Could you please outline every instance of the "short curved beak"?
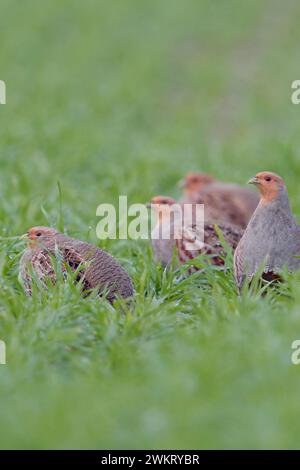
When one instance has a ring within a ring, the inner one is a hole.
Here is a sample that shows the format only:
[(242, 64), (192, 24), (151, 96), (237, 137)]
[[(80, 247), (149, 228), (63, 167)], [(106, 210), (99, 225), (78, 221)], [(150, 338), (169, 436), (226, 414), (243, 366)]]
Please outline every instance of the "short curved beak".
[(256, 185), (259, 184), (259, 181), (257, 177), (252, 177), (248, 182), (248, 184), (252, 184)]
[(186, 188), (186, 181), (183, 179), (178, 182), (178, 186), (181, 190), (182, 189)]

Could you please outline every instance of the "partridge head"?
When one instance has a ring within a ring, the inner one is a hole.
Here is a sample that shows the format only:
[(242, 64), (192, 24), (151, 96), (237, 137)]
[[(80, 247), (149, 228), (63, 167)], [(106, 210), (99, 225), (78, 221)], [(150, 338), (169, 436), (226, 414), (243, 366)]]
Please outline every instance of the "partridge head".
[(260, 203), (265, 204), (273, 200), (277, 200), (282, 195), (285, 200), (287, 199), (287, 191), (286, 186), (284, 181), (281, 177), (274, 173), (265, 171), (259, 173), (254, 177), (249, 180), (247, 183), (255, 185), (258, 189), (261, 196)]
[(183, 189), (184, 196), (188, 199), (192, 197), (200, 192), (207, 186), (211, 184), (216, 181), (211, 175), (205, 173), (195, 172), (189, 172), (182, 181), (179, 182), (180, 187)]
[(44, 246), (45, 246), (53, 241), (59, 234), (59, 233), (55, 228), (43, 226), (37, 226), (29, 229), (26, 234), (22, 237), (28, 240), (28, 245), (32, 247), (34, 246), (38, 247), (44, 244)]

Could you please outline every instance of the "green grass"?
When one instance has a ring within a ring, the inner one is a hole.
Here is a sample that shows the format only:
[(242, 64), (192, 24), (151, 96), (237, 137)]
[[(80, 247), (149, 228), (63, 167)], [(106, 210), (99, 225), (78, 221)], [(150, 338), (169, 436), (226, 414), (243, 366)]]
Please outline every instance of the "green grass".
[(270, 292), (264, 297), (246, 292), (238, 299), (231, 271), (227, 275), (209, 270), (183, 281), (175, 272), (165, 273), (154, 265), (147, 241), (96, 241), (96, 207), (103, 202), (117, 203), (119, 194), (129, 196), (129, 202), (144, 202), (157, 193), (180, 196), (176, 183), (187, 171), (198, 169), (243, 184), (259, 170), (275, 170), (286, 179), (295, 215), (300, 217), (300, 144), (299, 129), (300, 107), (291, 105), (291, 82), (299, 77), (299, 2), (292, 0), (214, 2), (210, 0), (140, 0), (94, 1), (64, 0), (22, 1), (0, 0), (0, 79), (7, 81), (7, 104), (0, 107), (0, 236), (22, 234), (32, 225), (56, 224), (73, 236), (92, 241), (112, 252), (132, 275), (136, 289), (135, 303), (125, 317), (120, 306), (114, 308), (105, 302), (81, 298), (77, 288), (67, 284), (27, 299), (18, 281), (17, 261), (22, 245), (0, 242), (0, 338), (7, 343), (7, 366), (0, 366), (0, 448), (299, 448), (300, 417), (299, 404), (300, 368), (291, 364), (291, 341), (300, 338), (300, 275), (291, 276), (279, 293)]

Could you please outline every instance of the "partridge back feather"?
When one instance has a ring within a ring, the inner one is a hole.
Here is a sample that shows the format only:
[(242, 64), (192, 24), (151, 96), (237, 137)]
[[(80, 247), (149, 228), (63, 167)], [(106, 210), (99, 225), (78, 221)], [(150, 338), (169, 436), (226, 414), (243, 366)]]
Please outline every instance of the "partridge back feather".
[(66, 272), (67, 268), (74, 272), (77, 271), (77, 280), (82, 282), (84, 291), (92, 289), (99, 289), (99, 291), (107, 291), (107, 299), (112, 302), (117, 295), (125, 298), (133, 295), (133, 286), (130, 278), (128, 274), (114, 258), (110, 254), (91, 244), (67, 237), (62, 234), (57, 234), (56, 236), (45, 240), (44, 247), (27, 249), (21, 259), (20, 266), (20, 275), (24, 282), (25, 291), (30, 295), (31, 293), (31, 284), (30, 265), (39, 279), (43, 282), (49, 279), (52, 283), (56, 283), (56, 275), (53, 265), (52, 257), (57, 255), (57, 249), (63, 261), (62, 266), (62, 272)]
[(205, 205), (205, 216), (206, 220), (210, 220), (217, 223), (224, 222), (237, 225), (243, 228), (246, 227), (251, 217), (259, 202), (259, 198), (257, 194), (251, 190), (242, 187), (236, 184), (222, 182), (217, 180), (212, 176), (208, 174), (196, 172), (192, 172), (187, 174), (185, 178), (180, 182), (180, 186), (183, 188), (184, 194), (183, 202), (192, 202)]
[(212, 183), (198, 193), (193, 195), (192, 201), (200, 204), (204, 204), (205, 210), (205, 216), (206, 220), (211, 220), (217, 222), (225, 222), (239, 226), (242, 228), (246, 227), (259, 201), (258, 196), (250, 190), (244, 189), (234, 185)]

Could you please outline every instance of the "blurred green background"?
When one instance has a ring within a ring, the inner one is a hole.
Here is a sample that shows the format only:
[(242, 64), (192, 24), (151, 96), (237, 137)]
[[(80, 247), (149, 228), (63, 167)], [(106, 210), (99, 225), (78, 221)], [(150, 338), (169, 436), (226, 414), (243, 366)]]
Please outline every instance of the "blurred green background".
[(133, 309), (124, 317), (120, 308), (82, 298), (70, 284), (26, 299), (18, 282), (17, 262), (22, 246), (2, 241), (0, 247), (0, 338), (7, 343), (7, 366), (0, 366), (0, 448), (299, 448), (300, 417), (299, 406), (300, 369), (290, 363), (292, 340), (300, 338), (300, 275), (292, 276), (280, 295), (270, 292), (264, 299), (255, 294), (238, 298), (232, 276), (208, 271), (186, 281), (153, 265), (148, 242), (95, 241), (96, 207), (103, 202), (117, 203), (119, 194), (129, 196), (129, 202), (144, 202), (157, 193), (179, 197), (178, 180), (189, 170), (209, 171), (219, 178), (244, 184), (256, 171), (275, 170), (286, 180), (295, 214), (300, 217), (299, 177), (300, 173), (300, 107), (291, 104), (291, 81), (299, 79), (300, 3), (296, 0), (226, 0), (117, 0), (113, 2), (80, 0), (0, 0), (0, 78), (7, 83), (7, 104), (0, 107), (0, 195), (1, 236), (24, 233), (30, 226), (58, 224), (73, 236), (96, 242), (111, 251), (133, 276), (137, 293)]

